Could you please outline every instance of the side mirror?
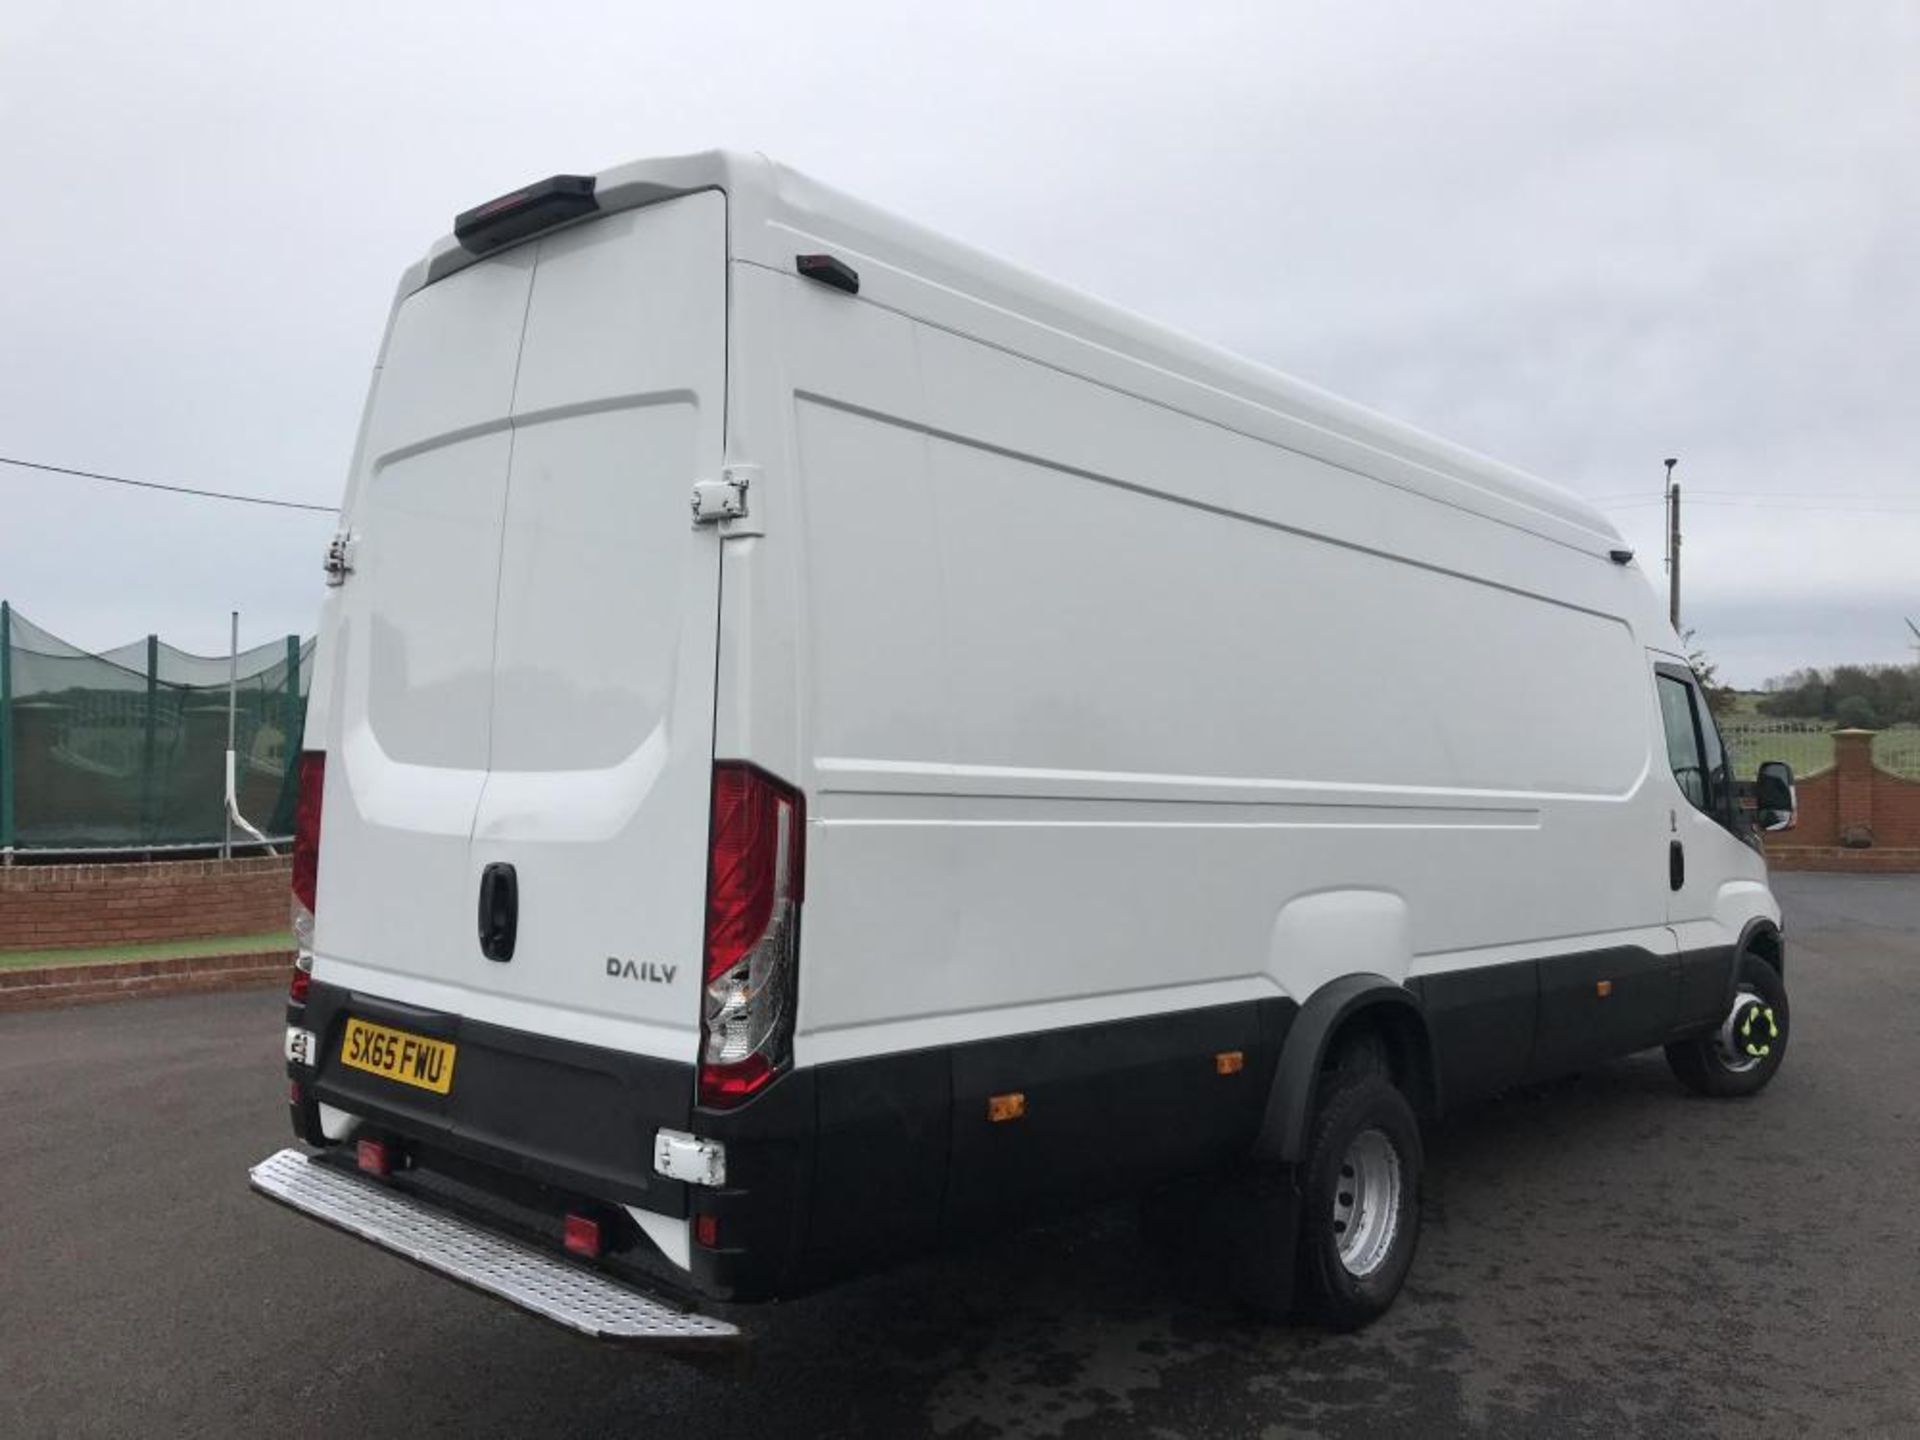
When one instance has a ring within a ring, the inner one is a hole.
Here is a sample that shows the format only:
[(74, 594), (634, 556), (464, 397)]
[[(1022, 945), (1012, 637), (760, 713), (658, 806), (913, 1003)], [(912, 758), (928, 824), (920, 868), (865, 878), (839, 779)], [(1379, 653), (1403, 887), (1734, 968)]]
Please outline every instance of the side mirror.
[(1762, 831), (1775, 831), (1790, 828), (1795, 824), (1797, 803), (1792, 770), (1786, 762), (1770, 761), (1759, 765), (1755, 784), (1756, 822)]

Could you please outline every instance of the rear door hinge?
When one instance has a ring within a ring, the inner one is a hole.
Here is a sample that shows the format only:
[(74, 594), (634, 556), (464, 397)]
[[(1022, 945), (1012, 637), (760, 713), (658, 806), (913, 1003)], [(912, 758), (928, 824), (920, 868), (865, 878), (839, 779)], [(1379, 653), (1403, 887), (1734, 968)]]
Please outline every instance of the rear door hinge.
[(358, 537), (348, 530), (341, 530), (334, 535), (328, 544), (323, 564), (326, 575), (326, 584), (330, 587), (337, 587), (343, 584), (347, 576), (353, 572)]
[(749, 494), (760, 467), (743, 464), (730, 464), (723, 468), (721, 479), (697, 481), (692, 490), (693, 526), (724, 525), (726, 535), (765, 533), (759, 526), (747, 527), (742, 524), (750, 515)]

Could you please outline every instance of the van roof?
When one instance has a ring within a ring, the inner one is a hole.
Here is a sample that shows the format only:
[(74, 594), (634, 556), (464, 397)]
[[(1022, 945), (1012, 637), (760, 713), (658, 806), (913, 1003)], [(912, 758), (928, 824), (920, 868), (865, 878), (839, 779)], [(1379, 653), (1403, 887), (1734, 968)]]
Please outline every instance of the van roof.
[[(1585, 499), (1559, 486), (1320, 390), (1316, 387), (1014, 265), (827, 186), (761, 154), (718, 150), (630, 162), (595, 175), (599, 215), (713, 188), (729, 196), (732, 257), (788, 270), (796, 251), (830, 249), (859, 268), (895, 269), (1212, 392), (1332, 433), (1352, 436), (1413, 466), (1475, 488), (1517, 509), (1519, 524), (1564, 541), (1581, 531), (1577, 548), (1604, 551), (1621, 543), (1616, 526)], [(395, 302), (477, 260), (448, 233), (403, 275)]]

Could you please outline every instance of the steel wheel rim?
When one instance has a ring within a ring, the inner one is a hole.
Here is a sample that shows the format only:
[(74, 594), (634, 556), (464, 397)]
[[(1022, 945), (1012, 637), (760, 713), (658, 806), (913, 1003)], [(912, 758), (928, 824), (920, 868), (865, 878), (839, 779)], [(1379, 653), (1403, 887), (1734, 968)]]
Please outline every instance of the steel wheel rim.
[(1355, 1136), (1348, 1146), (1337, 1175), (1332, 1210), (1333, 1231), (1340, 1262), (1349, 1274), (1361, 1279), (1372, 1274), (1384, 1264), (1393, 1247), (1399, 1229), (1403, 1175), (1399, 1153), (1387, 1136), (1379, 1129), (1368, 1129)]
[(1721, 1064), (1730, 1072), (1741, 1073), (1757, 1068), (1771, 1055), (1782, 1034), (1777, 1014), (1771, 1005), (1755, 990), (1743, 987), (1736, 996), (1734, 1003), (1716, 1038), (1716, 1047)]

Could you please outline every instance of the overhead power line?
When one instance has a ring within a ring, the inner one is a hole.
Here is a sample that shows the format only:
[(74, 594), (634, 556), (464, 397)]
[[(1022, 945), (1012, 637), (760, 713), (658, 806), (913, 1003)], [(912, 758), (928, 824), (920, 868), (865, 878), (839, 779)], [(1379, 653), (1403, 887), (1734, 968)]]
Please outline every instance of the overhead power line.
[[(1810, 513), (1863, 513), (1920, 515), (1920, 504), (1906, 505), (1886, 505), (1867, 503), (1847, 503), (1803, 502), (1790, 497), (1777, 501), (1767, 497), (1755, 497), (1739, 499), (1697, 495), (1689, 493), (1689, 504)], [(1596, 503), (1596, 508), (1609, 511), (1651, 506), (1664, 506), (1666, 501), (1658, 497), (1608, 503)]]
[(1697, 497), (1691, 502), (1704, 505), (1817, 512), (1823, 511), (1891, 514), (1920, 514), (1920, 504), (1892, 504), (1800, 501), (1790, 498), (1777, 501), (1759, 497), (1744, 499)]
[(338, 507), (183, 486), (83, 470), (0, 456), (1, 464), (47, 473), (193, 497), (326, 514), (338, 514)]
[[(1744, 490), (1703, 488), (1687, 492), (1692, 495), (1735, 498), (1749, 500), (1798, 499), (1825, 502), (1868, 502), (1920, 500), (1920, 495), (1881, 492), (1876, 493), (1809, 491)], [(1642, 502), (1661, 503), (1660, 498), (1648, 496), (1643, 490), (1585, 497), (1590, 504), (1603, 505), (1615, 502)]]

